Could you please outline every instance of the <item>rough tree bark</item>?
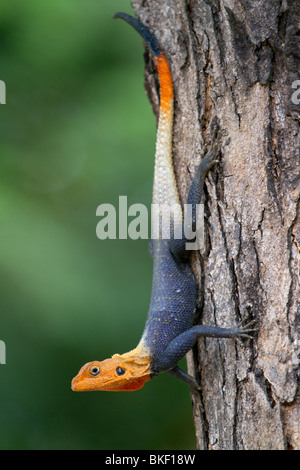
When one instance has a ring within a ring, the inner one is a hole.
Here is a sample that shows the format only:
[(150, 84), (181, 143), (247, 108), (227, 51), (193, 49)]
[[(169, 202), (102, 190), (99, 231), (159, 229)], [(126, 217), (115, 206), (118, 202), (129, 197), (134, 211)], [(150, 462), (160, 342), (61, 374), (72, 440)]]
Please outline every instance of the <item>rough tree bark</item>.
[[(293, 0), (131, 0), (136, 14), (156, 35), (166, 52), (174, 79), (175, 97), (174, 162), (180, 195), (184, 201), (204, 143), (210, 144), (213, 127), (217, 125), (226, 132), (220, 165), (209, 175), (206, 187), (206, 244), (202, 252), (194, 255), (194, 267), (199, 284), (198, 320), (205, 324), (233, 325), (243, 319), (257, 318), (259, 329), (253, 340), (241, 346), (229, 340), (204, 339), (188, 356), (188, 369), (201, 383), (201, 393), (192, 397), (198, 449), (300, 449), (299, 340), (296, 321), (299, 316), (299, 191), (300, 187), (299, 142), (300, 105), (292, 102), (293, 82), (300, 79), (300, 1)], [(146, 88), (156, 115), (159, 101), (157, 76), (150, 56), (146, 53)]]

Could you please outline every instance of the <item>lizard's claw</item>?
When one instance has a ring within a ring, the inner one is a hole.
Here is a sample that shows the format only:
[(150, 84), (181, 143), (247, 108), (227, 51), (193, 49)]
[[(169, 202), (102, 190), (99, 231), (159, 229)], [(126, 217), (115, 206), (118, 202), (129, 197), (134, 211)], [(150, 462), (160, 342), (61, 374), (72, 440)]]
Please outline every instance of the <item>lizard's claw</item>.
[(235, 340), (240, 344), (243, 344), (241, 340), (241, 338), (244, 338), (253, 339), (253, 336), (249, 334), (258, 330), (260, 329), (258, 328), (249, 328), (256, 323), (256, 320), (253, 320), (243, 326), (243, 321), (239, 323), (239, 324), (237, 327), (238, 332), (236, 338), (235, 336)]
[(203, 159), (208, 150), (207, 148), (207, 144), (205, 143), (204, 143), (202, 148), (201, 150), (201, 154), (200, 152), (201, 159)]
[(222, 137), (226, 134), (224, 130), (221, 131), (215, 131), (214, 136), (213, 134), (212, 142), (213, 142), (209, 150), (205, 155), (202, 161), (203, 166), (204, 170), (206, 173), (210, 170), (212, 166), (220, 162), (217, 158), (219, 152), (221, 148), (222, 141)]
[(212, 146), (212, 155), (214, 159), (216, 158), (221, 148), (223, 138), (226, 133), (225, 130), (220, 130), (215, 133)]

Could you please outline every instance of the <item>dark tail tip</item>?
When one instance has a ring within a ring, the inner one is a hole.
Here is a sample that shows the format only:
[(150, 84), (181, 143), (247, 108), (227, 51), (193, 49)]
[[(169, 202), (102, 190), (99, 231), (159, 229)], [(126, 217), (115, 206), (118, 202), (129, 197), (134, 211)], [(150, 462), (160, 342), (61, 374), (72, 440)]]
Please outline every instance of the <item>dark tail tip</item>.
[(157, 40), (144, 24), (132, 16), (126, 13), (122, 12), (117, 12), (113, 17), (114, 19), (119, 18), (123, 19), (124, 20), (134, 28), (142, 37), (148, 45), (152, 52), (155, 57), (159, 56), (162, 52), (162, 50)]

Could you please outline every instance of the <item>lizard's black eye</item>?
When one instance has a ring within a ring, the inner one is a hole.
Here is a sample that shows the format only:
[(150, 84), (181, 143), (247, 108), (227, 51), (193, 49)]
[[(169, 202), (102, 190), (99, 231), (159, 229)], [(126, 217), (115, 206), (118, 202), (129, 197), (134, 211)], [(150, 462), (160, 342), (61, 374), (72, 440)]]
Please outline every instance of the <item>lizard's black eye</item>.
[(121, 368), (122, 367), (117, 367), (116, 370), (117, 375), (118, 375), (120, 376), (125, 374), (125, 369)]
[(95, 376), (99, 374), (100, 372), (100, 368), (98, 366), (94, 365), (92, 365), (89, 369), (89, 371), (90, 375)]

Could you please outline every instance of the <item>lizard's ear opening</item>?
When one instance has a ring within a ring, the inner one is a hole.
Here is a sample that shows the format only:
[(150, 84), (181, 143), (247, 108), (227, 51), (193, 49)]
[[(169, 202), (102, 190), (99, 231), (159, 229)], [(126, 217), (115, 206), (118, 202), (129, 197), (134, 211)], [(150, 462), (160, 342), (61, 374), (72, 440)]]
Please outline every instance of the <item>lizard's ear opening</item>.
[(118, 376), (124, 375), (126, 372), (127, 371), (123, 368), (119, 366), (116, 368), (116, 372)]

